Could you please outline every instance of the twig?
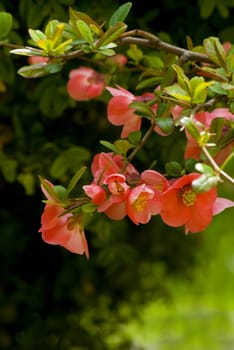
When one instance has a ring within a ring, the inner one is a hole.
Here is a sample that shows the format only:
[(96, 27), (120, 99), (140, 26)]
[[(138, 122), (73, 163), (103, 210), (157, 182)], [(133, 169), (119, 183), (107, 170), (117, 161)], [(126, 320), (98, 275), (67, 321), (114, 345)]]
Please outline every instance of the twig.
[(221, 175), (227, 180), (231, 183), (234, 184), (234, 179), (230, 176), (218, 166), (218, 165), (212, 157), (205, 146), (203, 146), (202, 149), (203, 152), (214, 169), (215, 171), (216, 169), (217, 173)]

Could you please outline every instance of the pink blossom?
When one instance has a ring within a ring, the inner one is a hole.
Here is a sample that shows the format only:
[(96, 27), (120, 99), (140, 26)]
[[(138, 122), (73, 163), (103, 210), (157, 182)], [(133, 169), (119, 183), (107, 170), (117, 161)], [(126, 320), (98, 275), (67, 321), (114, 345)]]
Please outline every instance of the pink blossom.
[(93, 200), (91, 201), (98, 206), (97, 212), (103, 212), (110, 218), (114, 220), (119, 220), (123, 219), (126, 215), (126, 201), (129, 190), (129, 186), (127, 185), (125, 176), (121, 174), (113, 174), (106, 177), (103, 184), (107, 187), (102, 187), (93, 183), (92, 184), (83, 186), (85, 193)]
[[(233, 114), (226, 108), (217, 108), (210, 112), (206, 112), (202, 111), (197, 113), (194, 118), (197, 121), (203, 124), (205, 130), (209, 131), (209, 129), (213, 120), (217, 118), (225, 118), (223, 119), (234, 121), (234, 114)], [(185, 159), (192, 158), (199, 160), (201, 154), (201, 150), (197, 142), (190, 134), (186, 132), (186, 135), (188, 140), (185, 151)], [(233, 146), (234, 142), (231, 142), (231, 143), (222, 149), (218, 151), (218, 152), (214, 157), (215, 161), (219, 164), (221, 164), (232, 151)]]
[(185, 175), (175, 180), (167, 190), (162, 195), (162, 208), (160, 214), (163, 221), (170, 226), (176, 227), (184, 225), (186, 233), (190, 232), (194, 233), (199, 232), (207, 228), (212, 221), (212, 217), (222, 211), (226, 208), (234, 206), (234, 202), (223, 198), (217, 198), (217, 191), (215, 187), (205, 192), (197, 193), (193, 190), (192, 185), (193, 180), (198, 179), (201, 175), (197, 173), (190, 173), (192, 174)]
[(110, 57), (108, 57), (108, 61), (110, 61), (114, 63), (120, 67), (124, 67), (127, 63), (128, 62), (128, 58), (125, 55), (121, 54), (116, 54)]
[[(80, 226), (79, 220), (70, 213), (65, 213), (64, 209), (59, 202), (52, 198), (51, 197), (42, 185), (42, 190), (48, 199), (41, 217), (41, 226), (39, 230), (42, 234), (42, 238), (46, 243), (50, 244), (57, 245), (57, 244), (62, 246), (71, 252), (78, 254), (83, 254), (84, 252), (88, 258), (89, 256), (88, 247), (83, 228)], [(49, 186), (53, 189), (53, 185), (48, 181), (46, 181)]]
[(67, 85), (67, 90), (69, 95), (74, 99), (78, 101), (86, 101), (93, 98), (97, 97), (101, 95), (105, 87), (105, 79), (102, 75), (91, 68), (87, 67), (79, 67), (81, 68), (71, 70), (69, 75), (69, 79)]
[(151, 218), (151, 216), (157, 214), (159, 211), (159, 204), (157, 196), (155, 196), (155, 192), (150, 187), (145, 184), (141, 184), (133, 188), (130, 193), (128, 197), (127, 206), (127, 214), (130, 219), (137, 225), (140, 223), (145, 224), (149, 222)]
[(107, 110), (107, 116), (109, 121), (114, 125), (118, 126), (123, 125), (123, 128), (121, 134), (122, 138), (128, 137), (129, 133), (140, 130), (141, 126), (141, 117), (135, 113), (135, 109), (128, 106), (133, 102), (140, 101), (144, 102), (154, 98), (154, 94), (150, 93), (146, 93), (140, 96), (136, 96), (122, 87), (118, 86), (118, 89), (110, 87), (105, 88), (114, 96), (109, 100)]
[(30, 65), (40, 63), (47, 63), (48, 61), (48, 57), (38, 56), (29, 56), (28, 59), (28, 61)]
[[(122, 156), (118, 155), (113, 154), (115, 153), (110, 152), (104, 153), (106, 152), (102, 152), (97, 154), (96, 154), (93, 159), (91, 166), (91, 170), (94, 178), (94, 183), (102, 184), (106, 177), (115, 173), (121, 173), (123, 168), (124, 168), (125, 164)], [(138, 172), (132, 164), (128, 164), (125, 169), (124, 174), (127, 177), (132, 177), (134, 174), (138, 176)]]

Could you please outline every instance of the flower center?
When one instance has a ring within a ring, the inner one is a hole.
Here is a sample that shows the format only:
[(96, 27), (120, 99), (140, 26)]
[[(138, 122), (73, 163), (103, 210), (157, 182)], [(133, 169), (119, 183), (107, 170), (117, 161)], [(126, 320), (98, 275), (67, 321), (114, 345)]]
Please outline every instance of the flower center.
[(147, 195), (143, 193), (142, 194), (141, 193), (135, 201), (134, 201), (133, 205), (136, 210), (139, 211), (139, 212), (144, 210), (146, 206), (147, 202)]
[(196, 201), (197, 195), (192, 189), (190, 189), (192, 188), (187, 186), (182, 189), (182, 196), (181, 194), (182, 200), (184, 205), (189, 206), (193, 206)]
[(109, 186), (110, 191), (115, 195), (119, 195), (123, 193), (124, 192), (124, 188), (119, 182), (115, 181), (112, 184), (112, 186)]

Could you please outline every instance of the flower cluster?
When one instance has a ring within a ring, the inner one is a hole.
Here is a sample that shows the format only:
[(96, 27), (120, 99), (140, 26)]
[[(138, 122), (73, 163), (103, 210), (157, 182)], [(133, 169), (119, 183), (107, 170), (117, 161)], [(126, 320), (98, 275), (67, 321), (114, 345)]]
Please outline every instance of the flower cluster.
[[(153, 215), (160, 215), (162, 220), (168, 225), (174, 227), (178, 227), (184, 225), (186, 233), (195, 233), (204, 230), (211, 222), (213, 216), (221, 212), (226, 208), (234, 206), (234, 202), (224, 198), (217, 197), (217, 191), (215, 187), (207, 191), (198, 194), (193, 187), (193, 181), (199, 178), (202, 175), (198, 173), (191, 173), (176, 179), (167, 180), (165, 176), (154, 170), (145, 170), (140, 174), (131, 163), (126, 163), (122, 157), (111, 152), (105, 153), (103, 152), (95, 155), (92, 164), (91, 169), (93, 176), (93, 180), (91, 184), (83, 186), (83, 190), (97, 208), (97, 212), (103, 213), (112, 220), (121, 220), (127, 216), (134, 224), (147, 224)], [(48, 200), (42, 215), (42, 224), (40, 231), (45, 242), (52, 244), (59, 244), (72, 252), (79, 254), (85, 253), (88, 258), (88, 248), (83, 229), (81, 224), (72, 213), (66, 213), (59, 203), (50, 197), (43, 187), (43, 190)]]

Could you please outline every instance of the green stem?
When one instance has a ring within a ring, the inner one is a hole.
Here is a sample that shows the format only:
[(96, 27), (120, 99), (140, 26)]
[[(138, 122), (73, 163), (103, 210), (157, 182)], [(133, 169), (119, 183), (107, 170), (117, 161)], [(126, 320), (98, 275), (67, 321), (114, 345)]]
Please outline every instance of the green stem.
[(155, 127), (155, 123), (153, 121), (150, 127), (145, 134), (138, 145), (135, 148), (132, 152), (127, 158), (128, 162), (130, 163), (136, 155), (139, 150), (143, 147), (152, 133)]
[(234, 179), (219, 167), (218, 165), (210, 154), (209, 152), (205, 146), (203, 146), (202, 149), (203, 152), (210, 163), (214, 169), (214, 170), (218, 171), (216, 172), (221, 175), (232, 184), (234, 185)]

